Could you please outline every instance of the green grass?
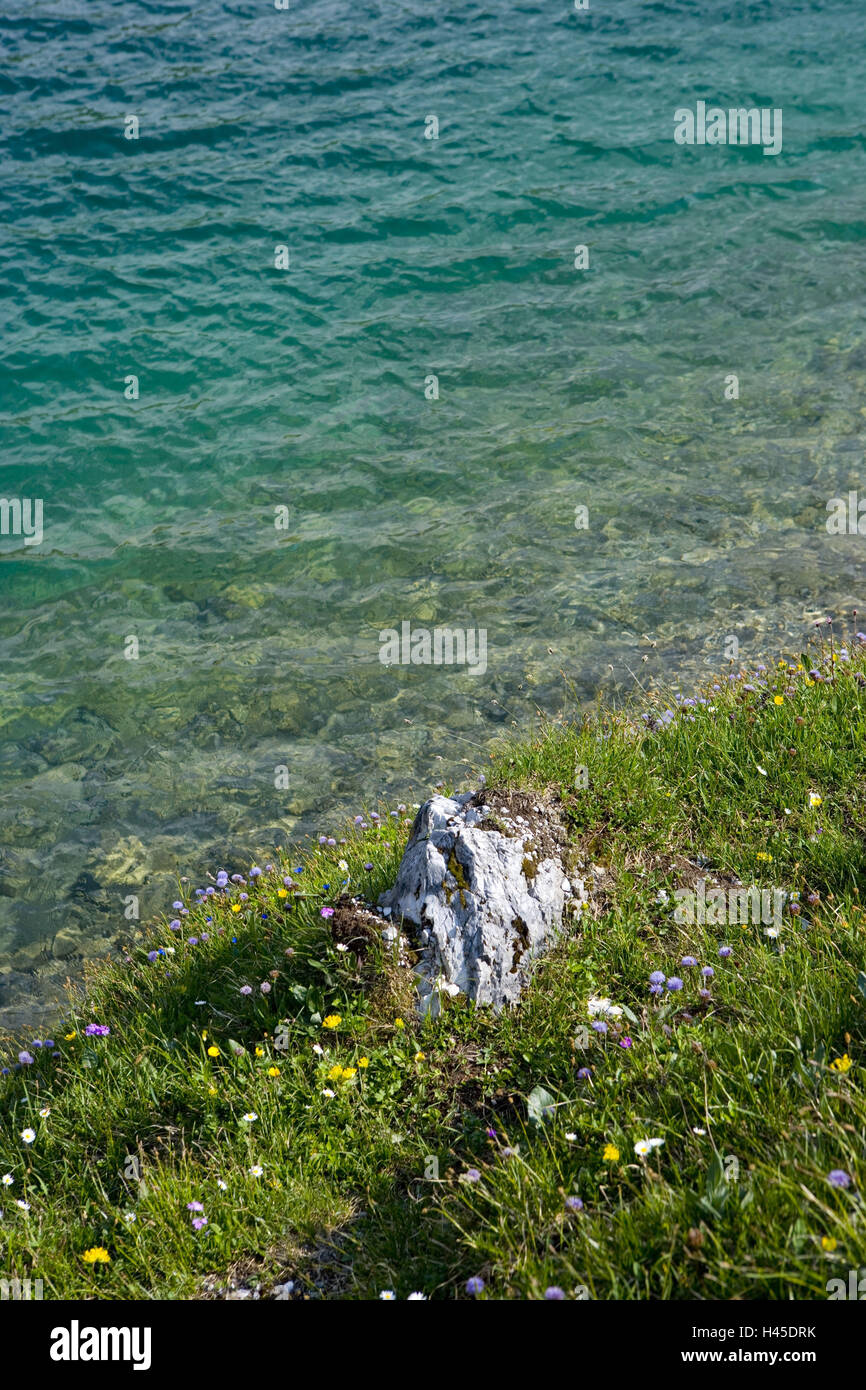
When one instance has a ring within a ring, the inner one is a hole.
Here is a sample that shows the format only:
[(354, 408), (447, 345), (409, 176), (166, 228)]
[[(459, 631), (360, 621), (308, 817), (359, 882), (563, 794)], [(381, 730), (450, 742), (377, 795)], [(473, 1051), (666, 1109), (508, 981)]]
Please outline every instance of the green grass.
[[(539, 966), (521, 1008), (495, 1016), (456, 1000), (437, 1021), (416, 1021), (408, 971), (387, 955), (376, 933), (356, 932), (342, 952), (322, 911), (348, 890), (371, 901), (394, 880), (412, 811), (345, 830), (346, 844), (319, 846), (200, 906), (182, 884), (189, 911), (180, 933), (161, 923), (129, 944), (123, 959), (97, 966), (54, 1038), (56, 1053), (7, 1039), (8, 1057), (27, 1045), (35, 1059), (1, 1079), (0, 1170), (14, 1180), (0, 1191), (0, 1277), (42, 1278), (46, 1298), (187, 1298), (209, 1296), (232, 1278), (263, 1290), (293, 1278), (296, 1296), (360, 1299), (419, 1291), (430, 1297), (464, 1297), (467, 1278), (482, 1276), (485, 1297), (533, 1300), (555, 1285), (571, 1297), (634, 1299), (826, 1298), (826, 1281), (866, 1265), (863, 1054), (866, 1012), (866, 923), (858, 892), (866, 864), (866, 659), (826, 649), (755, 676), (719, 677), (661, 728), (662, 700), (556, 723), (499, 750), (487, 775), (491, 786), (550, 788), (560, 796), (576, 862), (599, 885), (593, 901)], [(672, 894), (700, 874), (800, 894), (776, 939), (759, 924), (693, 926), (674, 920)], [(590, 1030), (589, 999), (604, 995), (623, 1011), (602, 1035)], [(683, 977), (682, 992), (649, 995), (651, 971)], [(679, 964), (684, 953), (716, 972), (705, 1000), (699, 969)], [(208, 1224), (195, 1232), (187, 1202), (202, 1202)], [(633, 1146), (648, 1137), (665, 1141), (641, 1158)], [(852, 1177), (847, 1191), (827, 1182), (836, 1168)], [(108, 1252), (107, 1264), (84, 1261), (94, 1246)], [(109, 1036), (85, 1036), (92, 1022), (110, 1026)]]

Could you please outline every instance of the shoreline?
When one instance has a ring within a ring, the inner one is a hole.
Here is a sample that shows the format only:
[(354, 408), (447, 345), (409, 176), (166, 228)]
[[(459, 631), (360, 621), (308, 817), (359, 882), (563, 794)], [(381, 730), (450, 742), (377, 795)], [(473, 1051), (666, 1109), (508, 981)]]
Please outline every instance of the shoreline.
[[(117, 848), (86, 869), (82, 860), (81, 878), (95, 877), (96, 898), (92, 900), (93, 935), (80, 933), (84, 954), (75, 946), (73, 933), (65, 929), (9, 951), (4, 963), (9, 967), (0, 977), (0, 1033), (27, 1031), (30, 1027), (50, 1028), (62, 1013), (65, 981), (82, 982), (93, 963), (119, 954), (118, 942), (130, 934), (123, 926), (105, 927), (106, 909), (101, 900), (110, 895), (117, 900), (111, 910), (115, 918), (121, 915), (129, 894), (142, 895), (142, 886), (128, 870), (118, 869), (114, 861), (131, 861), (130, 853)], [(655, 644), (643, 642), (644, 654), (658, 665), (655, 671), (644, 666), (636, 654), (633, 667), (623, 662), (623, 684), (616, 688), (616, 707), (633, 707), (645, 697), (639, 682), (649, 680), (649, 691), (673, 699), (676, 691), (698, 685), (708, 669), (706, 652), (693, 653), (672, 683), (664, 682), (666, 666)], [(304, 854), (318, 833), (310, 813), (301, 819), (310, 825), (303, 837), (272, 846), (266, 853), (287, 858)], [(163, 903), (190, 869), (179, 860), (177, 874), (157, 874)], [(479, 753), (491, 760), (502, 740), (515, 734), (511, 724), (505, 730), (490, 728), (486, 749), (479, 744)], [(583, 703), (584, 713), (610, 697), (603, 679)], [(449, 785), (457, 785), (456, 768), (463, 765), (471, 780), (478, 777), (478, 764), (459, 758), (450, 769)], [(568, 705), (565, 676), (562, 672), (564, 693), (559, 713), (543, 715), (542, 722), (556, 723)], [(428, 772), (425, 797), (444, 784), (431, 767)], [(157, 905), (152, 912), (144, 913), (139, 931), (162, 915), (162, 905)], [(807, 639), (790, 634), (790, 625), (781, 624), (793, 650)], [(228, 861), (240, 868), (244, 856), (235, 853)], [(337, 818), (352, 818), (348, 808), (336, 811)], [(402, 796), (412, 795), (412, 782), (401, 787)], [(55, 943), (63, 936), (62, 953), (57, 955)], [(524, 727), (526, 737), (531, 737), (532, 719)], [(147, 896), (153, 900), (154, 891), (148, 880)], [(240, 839), (249, 842), (249, 832)], [(201, 870), (206, 878), (209, 866)]]
[[(737, 1297), (790, 1298), (790, 1277), (814, 1298), (839, 1261), (866, 1263), (866, 1234), (857, 1218), (864, 1160), (848, 1134), (866, 1126), (861, 1060), (866, 974), (864, 807), (866, 803), (866, 635), (848, 646), (830, 636), (811, 666), (795, 659), (709, 682), (697, 695), (547, 725), (509, 743), (491, 769), (490, 787), (555, 791), (575, 858), (597, 887), (559, 942), (538, 960), (520, 1006), (495, 1013), (452, 997), (437, 1020), (416, 1018), (412, 966), (350, 902), (374, 903), (394, 881), (412, 816), (408, 804), (356, 818), (346, 836), (321, 836), (302, 862), (269, 861), (185, 892), (176, 913), (90, 975), (88, 994), (71, 998), (63, 1035), (33, 1041), (1, 1076), (0, 1171), (8, 1182), (4, 1235), (16, 1278), (39, 1272), (51, 1297), (309, 1297), (655, 1298), (682, 1297)], [(701, 879), (711, 886), (785, 890), (783, 923), (677, 920), (674, 894)], [(804, 1186), (817, 1196), (796, 1252), (788, 1244)], [(421, 1221), (431, 1237), (403, 1245), (397, 1234)], [(672, 1225), (690, 1236), (674, 1251), (665, 1234)], [(630, 1274), (636, 1241), (646, 1257)], [(811, 1095), (808, 1125), (798, 1113)]]

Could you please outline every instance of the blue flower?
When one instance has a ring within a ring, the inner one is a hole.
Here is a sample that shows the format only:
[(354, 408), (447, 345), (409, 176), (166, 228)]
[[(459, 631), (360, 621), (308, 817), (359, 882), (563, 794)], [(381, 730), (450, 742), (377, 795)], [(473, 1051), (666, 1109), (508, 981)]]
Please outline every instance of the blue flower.
[(828, 1176), (828, 1181), (832, 1186), (842, 1189), (846, 1189), (851, 1186), (851, 1177), (843, 1170), (831, 1170)]

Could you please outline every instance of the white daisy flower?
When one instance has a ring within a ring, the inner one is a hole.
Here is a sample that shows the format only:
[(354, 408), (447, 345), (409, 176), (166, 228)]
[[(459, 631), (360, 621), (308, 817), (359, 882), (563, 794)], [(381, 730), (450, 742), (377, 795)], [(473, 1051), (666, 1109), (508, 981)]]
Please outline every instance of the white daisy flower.
[(36, 1137), (35, 1131), (31, 1128), (26, 1128), (21, 1132), (20, 1136), (23, 1141), (28, 1144), (32, 1143)]
[(256, 1177), (260, 1177), (263, 1173), (263, 1167), (260, 1165), (252, 1165), (249, 1170), (250, 1175)]
[(383, 1301), (395, 1301), (396, 1296), (393, 1290), (385, 1290), (379, 1293), (379, 1299)]
[(242, 1116), (242, 1120), (247, 1123), (255, 1122), (258, 1118), (257, 1114), (254, 1112), (248, 1112)]
[(639, 1156), (646, 1156), (664, 1144), (664, 1139), (655, 1137), (657, 1138), (650, 1138), (636, 1142), (634, 1146), (635, 1153)]
[(600, 1016), (609, 1017), (615, 1019), (621, 1017), (623, 1011), (621, 1007), (613, 1004), (610, 999), (606, 998), (592, 997), (588, 1002), (588, 1011), (591, 1017)]

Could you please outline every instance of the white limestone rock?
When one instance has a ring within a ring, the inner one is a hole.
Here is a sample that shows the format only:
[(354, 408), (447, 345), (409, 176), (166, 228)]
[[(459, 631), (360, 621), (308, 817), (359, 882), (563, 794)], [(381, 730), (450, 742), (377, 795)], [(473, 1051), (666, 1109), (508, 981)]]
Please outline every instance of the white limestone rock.
[(569, 879), (562, 864), (566, 840), (554, 808), (517, 794), (491, 793), (484, 789), (452, 798), (436, 795), (419, 809), (393, 888), (380, 897), (379, 907), (392, 921), (412, 923), (418, 930), (412, 934), (421, 955), (417, 967), (420, 1012), (438, 1012), (442, 996), (462, 992), (479, 1003), (499, 1007), (517, 1002), (537, 956), (552, 944), (561, 930), (565, 903), (583, 903), (587, 897), (582, 880)]

